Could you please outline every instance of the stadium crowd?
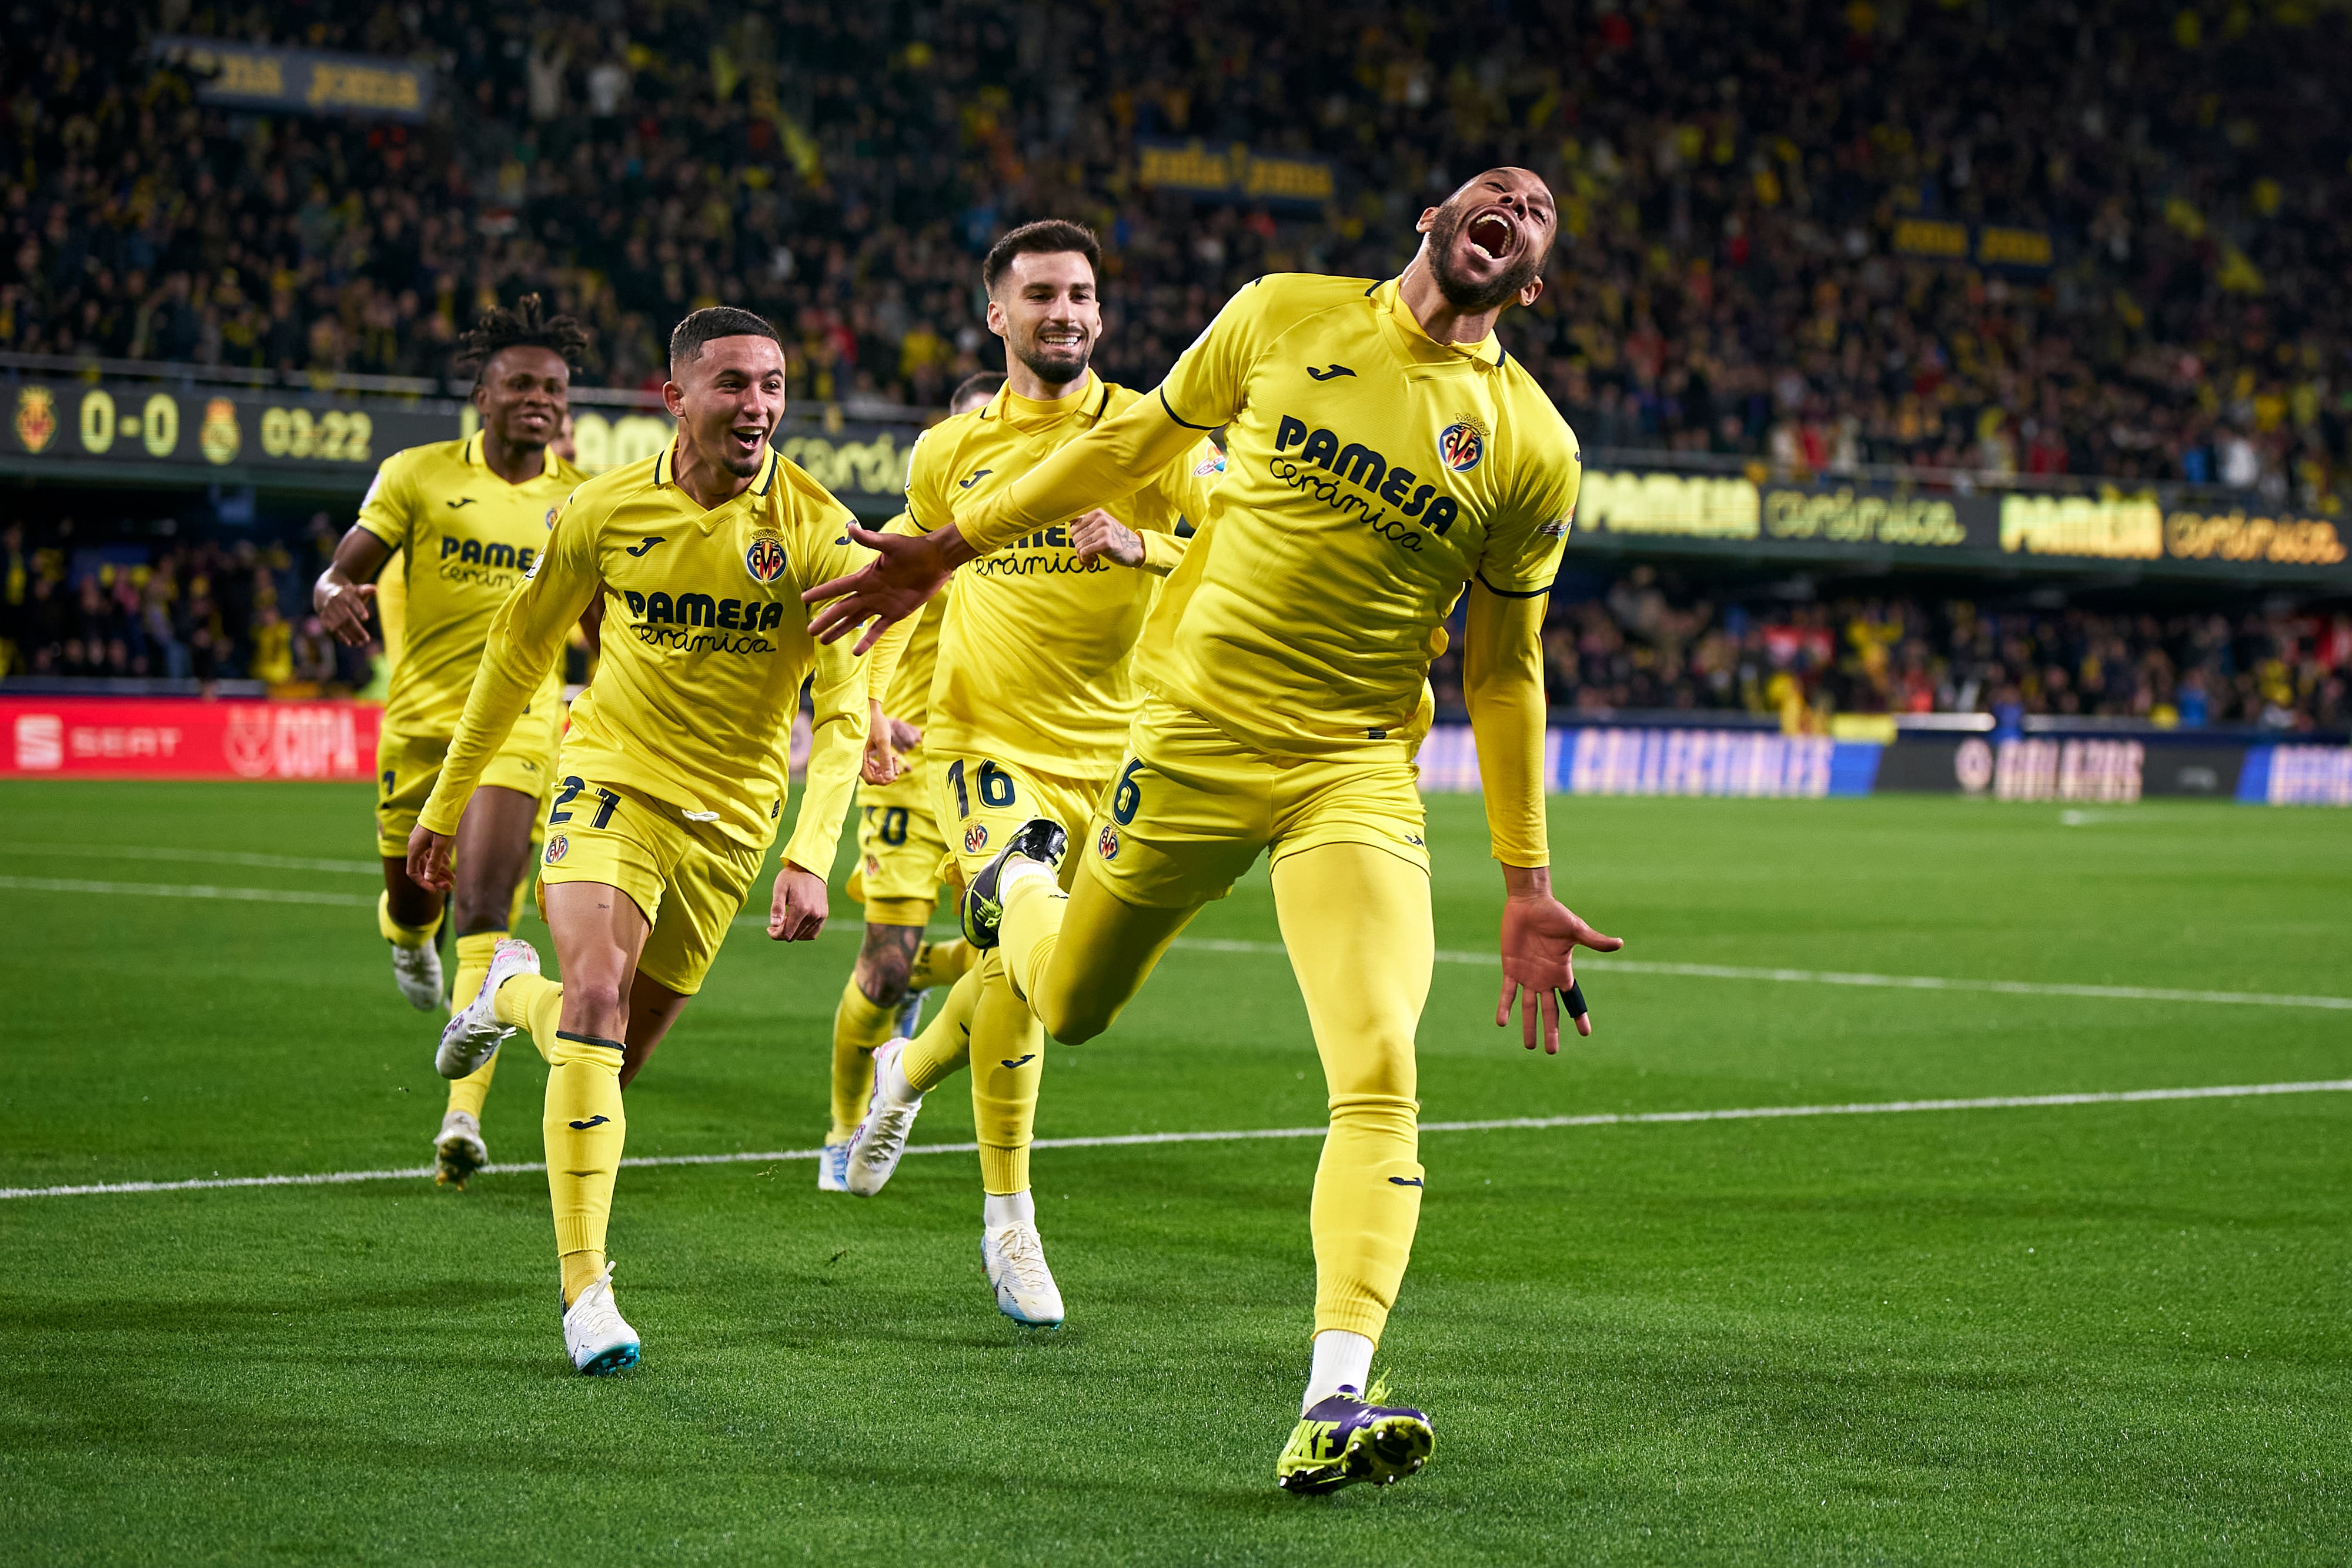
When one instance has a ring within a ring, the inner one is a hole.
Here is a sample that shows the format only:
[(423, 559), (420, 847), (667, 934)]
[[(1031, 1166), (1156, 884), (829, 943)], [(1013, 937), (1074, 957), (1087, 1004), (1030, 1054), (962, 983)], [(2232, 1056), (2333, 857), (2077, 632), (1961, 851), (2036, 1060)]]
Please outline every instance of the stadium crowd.
[[(688, 308), (721, 300), (754, 306), (789, 329), (798, 397), (928, 405), (992, 353), (971, 276), (976, 254), (1004, 225), (1044, 214), (1087, 218), (1110, 240), (1105, 371), (1149, 385), (1235, 287), (1267, 269), (1393, 270), (1418, 208), (1488, 160), (1530, 164), (1559, 193), (1563, 238), (1545, 299), (1508, 321), (1508, 344), (1551, 388), (1591, 449), (1704, 449), (1820, 469), (1863, 462), (2221, 483), (2310, 510), (2337, 507), (2352, 434), (2343, 208), (2352, 131), (2334, 85), (2352, 62), (2347, 12), (2301, 0), (2168, 5), (1886, 0), (1795, 6), (1627, 0), (1496, 5), (1459, 17), (1405, 3), (1115, 7), (1066, 0), (895, 0), (879, 5), (628, 0), (561, 12), (448, 0), (350, 5), (14, 0), (0, 96), (0, 349), (310, 370), (441, 374), (454, 331), (482, 301), (539, 287), (599, 329), (597, 379), (629, 385), (654, 376), (660, 334)], [(422, 59), (445, 85), (427, 123), (227, 116), (194, 106), (191, 83), (132, 47), (142, 36), (185, 32)], [(1194, 204), (1138, 184), (1135, 139), (1158, 135), (1330, 161), (1339, 194), (1316, 212)], [(2048, 234), (2053, 267), (1985, 270), (1896, 254), (1894, 235), (1911, 217)]]
[[(1974, 713), (2137, 718), (2191, 727), (2224, 724), (2338, 732), (2352, 724), (2352, 617), (2286, 613), (2135, 612), (1980, 607), (1967, 600), (1896, 596), (1788, 604), (1639, 566), (1613, 575), (1570, 568), (1555, 592), (1545, 635), (1549, 702), (1561, 716), (1665, 709), (1775, 715), (1790, 729), (1820, 727), (1833, 713)], [(333, 552), (334, 528), (320, 512), (299, 539), (106, 544), (78, 540), (71, 527), (30, 544), (20, 523), (0, 530), (0, 675), (244, 679), (335, 692), (364, 691), (376, 678), (373, 652), (339, 645), (308, 612), (308, 583)], [(1449, 651), (1431, 672), (1444, 715), (1461, 716), (1459, 653)]]

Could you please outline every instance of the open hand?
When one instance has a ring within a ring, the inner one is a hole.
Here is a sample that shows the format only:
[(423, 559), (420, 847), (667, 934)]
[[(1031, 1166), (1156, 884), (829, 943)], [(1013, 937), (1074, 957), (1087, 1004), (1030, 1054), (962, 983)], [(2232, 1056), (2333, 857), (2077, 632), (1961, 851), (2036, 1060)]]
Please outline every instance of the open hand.
[(935, 535), (911, 536), (877, 532), (851, 523), (846, 528), (849, 538), (875, 551), (875, 558), (856, 571), (813, 587), (801, 595), (804, 603), (830, 602), (809, 622), (811, 634), (822, 642), (832, 643), (856, 626), (871, 622), (854, 651), (861, 654), (868, 651), (890, 625), (916, 612), (945, 582), (955, 563), (946, 560)]
[[(1515, 1001), (1520, 1006), (1524, 1046), (1532, 1051), (1538, 1044), (1539, 1017), (1542, 1045), (1548, 1054), (1558, 1054), (1560, 1003), (1576, 987), (1572, 953), (1578, 945), (1606, 953), (1622, 949), (1622, 940), (1601, 934), (1549, 894), (1548, 881), (1542, 889), (1513, 894), (1505, 903), (1500, 936), (1503, 978), (1496, 1018), (1497, 1028), (1507, 1025)], [(1591, 1036), (1591, 1027), (1588, 1013), (1574, 1011), (1573, 1021), (1579, 1035)]]

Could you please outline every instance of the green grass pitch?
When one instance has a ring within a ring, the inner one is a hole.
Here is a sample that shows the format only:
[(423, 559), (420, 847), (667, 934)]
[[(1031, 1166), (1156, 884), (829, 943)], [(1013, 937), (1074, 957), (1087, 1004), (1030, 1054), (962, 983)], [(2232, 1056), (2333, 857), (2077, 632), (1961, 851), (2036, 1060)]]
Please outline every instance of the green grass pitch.
[[(1438, 1425), (1431, 1468), (1394, 1490), (1294, 1500), (1271, 1486), (1307, 1359), (1311, 1139), (1041, 1151), (1040, 1222), (1073, 1315), (1059, 1333), (1022, 1333), (994, 1313), (977, 1260), (978, 1178), (969, 1154), (912, 1158), (878, 1200), (819, 1196), (807, 1160), (625, 1171), (612, 1235), (621, 1301), (647, 1345), (630, 1376), (581, 1380), (562, 1357), (544, 1182), (488, 1175), (460, 1197), (423, 1182), (0, 1200), (0, 1560), (11, 1563), (1309, 1563), (2344, 1561), (2351, 1552), (2352, 1093), (1428, 1134), (1425, 1218), (1379, 1367)], [(430, 1025), (396, 998), (359, 873), (185, 858), (188, 851), (366, 861), (368, 796), (351, 786), (12, 786), (0, 789), (0, 1186), (328, 1171), (419, 1165), (442, 1104)], [(2180, 805), (2098, 810), (1884, 798), (1847, 802), (1556, 800), (1555, 852), (1569, 901), (1630, 944), (1627, 959), (2273, 993), (2351, 995), (2352, 837), (2341, 814)], [(2308, 1008), (1887, 989), (1587, 969), (1599, 1034), (1546, 1061), (1492, 1026), (1493, 969), (1441, 963), (1420, 1040), (1427, 1121), (2242, 1084), (2352, 1076), (2352, 1014)], [(1300, 1003), (1278, 956), (1180, 950), (1108, 1038), (1049, 1056), (1041, 1136), (1299, 1126), (1321, 1120), (1321, 1089)], [(855, 910), (836, 898), (835, 929), (813, 947), (779, 948), (740, 925), (706, 991), (631, 1093), (631, 1155), (807, 1147), (822, 1134), (828, 1019), (855, 946)], [(1432, 802), (1440, 947), (1488, 949), (1499, 896), (1475, 800)], [(535, 1157), (542, 1066), (521, 1041), (505, 1054), (485, 1121), (495, 1158)], [(182, 900), (36, 887), (43, 880), (258, 887), (343, 894), (348, 905)], [(1194, 926), (1201, 937), (1274, 938), (1263, 871)], [(971, 1136), (962, 1079), (931, 1097), (918, 1143)]]

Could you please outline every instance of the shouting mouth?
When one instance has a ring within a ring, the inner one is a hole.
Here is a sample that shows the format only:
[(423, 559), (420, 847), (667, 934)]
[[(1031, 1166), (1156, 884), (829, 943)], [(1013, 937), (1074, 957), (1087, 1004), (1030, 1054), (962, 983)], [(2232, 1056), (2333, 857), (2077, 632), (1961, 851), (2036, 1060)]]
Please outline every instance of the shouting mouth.
[(748, 429), (733, 426), (727, 434), (732, 455), (741, 460), (756, 458), (764, 444), (768, 434), (764, 427)]
[(1464, 238), (1472, 256), (1492, 266), (1502, 266), (1516, 249), (1518, 225), (1501, 209), (1490, 208), (1474, 216), (1464, 228)]

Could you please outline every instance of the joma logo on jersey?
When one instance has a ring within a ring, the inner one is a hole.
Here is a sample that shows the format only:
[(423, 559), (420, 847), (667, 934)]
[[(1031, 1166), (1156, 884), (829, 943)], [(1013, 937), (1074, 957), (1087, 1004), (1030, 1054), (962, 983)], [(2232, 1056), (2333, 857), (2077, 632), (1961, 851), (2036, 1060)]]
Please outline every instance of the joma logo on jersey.
[(461, 540), (445, 536), (441, 541), (440, 559), (446, 561), (455, 558), (461, 564), (522, 570), (527, 572), (530, 570), (536, 552), (528, 548), (520, 549), (502, 543), (486, 543), (476, 539)]
[(1278, 455), (1297, 444), (1299, 464), (1315, 464), (1397, 507), (1402, 517), (1420, 519), (1431, 531), (1442, 537), (1449, 530), (1458, 514), (1458, 504), (1451, 497), (1438, 494), (1434, 486), (1418, 483), (1419, 476), (1411, 469), (1391, 465), (1385, 455), (1359, 443), (1342, 444), (1337, 434), (1324, 428), (1310, 429), (1300, 420), (1286, 415), (1279, 418), (1275, 448)]
[(771, 535), (761, 535), (753, 538), (747, 548), (744, 559), (747, 570), (755, 580), (764, 583), (773, 582), (782, 575), (787, 564), (787, 554), (782, 540)]
[(673, 595), (660, 591), (646, 593), (625, 590), (621, 592), (632, 613), (646, 624), (666, 623), (749, 631), (770, 630), (781, 625), (784, 607), (781, 601), (742, 601), (694, 592)]

